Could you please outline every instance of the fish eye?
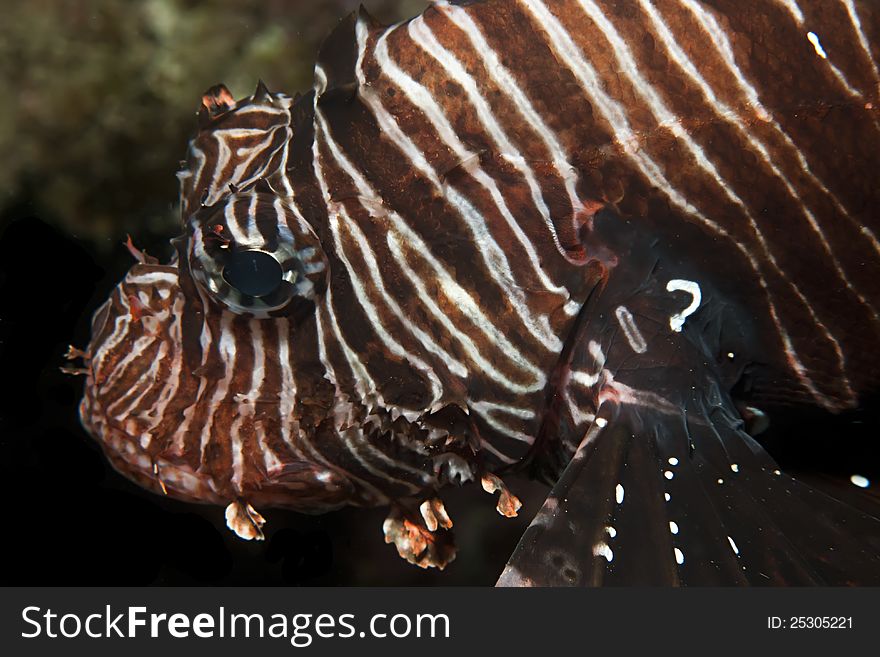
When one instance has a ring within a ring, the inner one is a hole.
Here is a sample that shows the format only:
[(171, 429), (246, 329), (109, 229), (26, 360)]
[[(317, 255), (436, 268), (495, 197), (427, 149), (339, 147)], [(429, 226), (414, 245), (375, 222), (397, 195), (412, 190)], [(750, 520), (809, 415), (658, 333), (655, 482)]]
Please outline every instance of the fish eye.
[(273, 193), (252, 189), (231, 194), (213, 206), (205, 206), (189, 217), (187, 243), (190, 270), (197, 284), (214, 299), (236, 313), (245, 313), (260, 317), (289, 311), (288, 305), (297, 299), (312, 301), (326, 286), (327, 262), (319, 241), (314, 232), (298, 212)]
[(230, 253), (222, 272), (223, 279), (230, 285), (246, 296), (258, 298), (264, 298), (275, 292), (282, 283), (284, 273), (281, 265), (273, 255), (259, 250), (246, 250)]

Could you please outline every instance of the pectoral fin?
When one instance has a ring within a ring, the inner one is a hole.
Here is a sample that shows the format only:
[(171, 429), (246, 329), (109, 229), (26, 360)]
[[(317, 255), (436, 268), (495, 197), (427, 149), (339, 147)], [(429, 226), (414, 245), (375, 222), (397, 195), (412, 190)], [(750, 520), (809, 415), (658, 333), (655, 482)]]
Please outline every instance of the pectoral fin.
[(717, 406), (694, 413), (669, 414), (645, 409), (621, 408), (616, 418), (600, 418), (586, 433), (573, 458), (521, 540), (497, 584), (501, 586), (696, 585), (880, 585), (880, 521), (807, 486), (780, 472), (772, 458), (741, 427), (740, 419), (728, 408)]

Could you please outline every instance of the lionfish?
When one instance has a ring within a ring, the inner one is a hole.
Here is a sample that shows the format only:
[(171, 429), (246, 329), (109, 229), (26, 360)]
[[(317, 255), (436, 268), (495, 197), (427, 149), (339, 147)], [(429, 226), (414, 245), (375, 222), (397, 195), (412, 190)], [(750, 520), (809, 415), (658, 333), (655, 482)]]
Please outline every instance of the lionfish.
[(440, 490), (475, 480), (498, 497), (498, 512), (515, 516), (520, 503), (501, 478), (522, 469), (554, 486), (499, 578), (500, 585), (880, 583), (880, 522), (785, 475), (752, 436), (779, 408), (839, 412), (866, 405), (880, 388), (880, 188), (880, 4), (866, 0), (487, 0), (463, 3), (437, 2), (417, 18), (391, 27), (379, 26), (363, 9), (343, 20), (319, 50), (312, 90), (294, 98), (259, 85), (253, 95), (237, 102), (222, 84), (206, 92), (180, 179), (182, 235), (173, 240), (176, 256), (164, 265), (130, 247), (139, 260), (93, 317), (91, 344), (82, 356), (87, 377), (80, 418), (119, 471), (145, 488), (182, 500), (223, 505), (228, 526), (244, 539), (261, 539), (266, 507), (320, 514), (346, 505), (390, 505), (384, 536), (413, 564), (444, 567), (456, 554)]

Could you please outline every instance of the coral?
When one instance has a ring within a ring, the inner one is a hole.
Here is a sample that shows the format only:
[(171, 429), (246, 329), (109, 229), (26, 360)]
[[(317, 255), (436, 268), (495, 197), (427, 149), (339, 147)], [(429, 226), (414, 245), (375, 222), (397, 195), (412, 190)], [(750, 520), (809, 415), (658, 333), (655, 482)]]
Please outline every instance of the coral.
[[(0, 148), (8, 155), (0, 160), (0, 177), (5, 184), (0, 206), (24, 201), (80, 239), (94, 241), (98, 248), (114, 249), (127, 232), (148, 244), (177, 233), (175, 168), (195, 127), (195, 113), (204, 89), (223, 81), (237, 98), (249, 94), (261, 77), (271, 89), (291, 93), (311, 87), (313, 64), (318, 45), (343, 14), (357, 7), (357, 0), (294, 1), (250, 0), (194, 2), (183, 0), (95, 0), (87, 3), (70, 0), (14, 0), (5, 4), (0, 30)], [(393, 21), (419, 12), (427, 3), (410, 0), (374, 0), (365, 4), (381, 20)]]

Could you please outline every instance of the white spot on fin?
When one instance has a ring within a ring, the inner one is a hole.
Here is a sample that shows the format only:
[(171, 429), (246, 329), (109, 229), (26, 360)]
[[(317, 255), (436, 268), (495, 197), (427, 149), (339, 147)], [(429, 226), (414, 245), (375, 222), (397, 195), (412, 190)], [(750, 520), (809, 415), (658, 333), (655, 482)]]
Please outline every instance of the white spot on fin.
[(855, 474), (850, 477), (851, 483), (858, 487), (863, 488), (868, 488), (870, 485), (870, 481), (865, 477), (861, 475)]
[(618, 306), (615, 310), (615, 315), (622, 329), (631, 349), (637, 353), (645, 353), (647, 350), (647, 344), (639, 329), (631, 312), (624, 306)]
[(600, 542), (594, 546), (593, 551), (594, 556), (602, 556), (610, 563), (613, 559), (613, 552), (611, 548), (604, 542)]
[(727, 539), (731, 547), (735, 554), (739, 555), (739, 550), (736, 544), (732, 538), (733, 537), (727, 536)]
[(686, 308), (670, 317), (669, 321), (671, 329), (675, 332), (680, 332), (686, 319), (697, 310), (701, 302), (701, 290), (699, 286), (696, 282), (680, 279), (673, 279), (668, 282), (666, 287), (667, 291), (683, 291), (691, 295), (692, 301)]

